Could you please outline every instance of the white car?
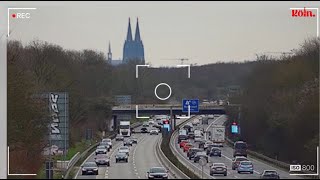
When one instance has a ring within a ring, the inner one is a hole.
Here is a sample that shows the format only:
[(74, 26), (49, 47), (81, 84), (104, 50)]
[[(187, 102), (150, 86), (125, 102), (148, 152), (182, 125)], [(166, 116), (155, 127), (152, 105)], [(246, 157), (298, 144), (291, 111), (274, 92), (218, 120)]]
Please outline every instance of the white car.
[(112, 148), (112, 140), (109, 138), (105, 138), (107, 139), (103, 139), (102, 142), (107, 142), (108, 143), (110, 148)]
[(205, 151), (208, 147), (208, 146), (213, 145), (213, 142), (211, 141), (206, 141), (204, 145), (204, 147)]
[(126, 153), (128, 157), (129, 155), (130, 148), (127, 146), (123, 146), (119, 148), (118, 152), (121, 153)]
[(151, 135), (156, 134), (154, 135), (158, 135), (158, 130), (157, 129), (153, 129), (151, 130), (150, 130), (149, 134)]
[(195, 136), (194, 141), (197, 142), (201, 142), (203, 140), (203, 136)]
[(105, 146), (98, 146), (95, 152), (95, 155), (100, 154), (107, 154), (107, 148), (106, 150)]

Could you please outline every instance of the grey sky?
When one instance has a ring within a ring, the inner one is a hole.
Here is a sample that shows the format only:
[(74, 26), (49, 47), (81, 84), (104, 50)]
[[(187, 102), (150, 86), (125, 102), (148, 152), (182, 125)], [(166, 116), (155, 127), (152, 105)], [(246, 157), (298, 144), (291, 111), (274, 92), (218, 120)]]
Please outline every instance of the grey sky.
[(80, 2), (76, 3), (68, 2), (39, 2), (5, 2), (11, 6), (18, 5), (17, 7), (36, 7), (38, 10), (11, 10), (11, 14), (15, 12), (31, 12), (31, 19), (10, 19), (10, 28), (13, 32), (9, 38), (21, 40), (26, 43), (34, 39), (43, 40), (60, 45), (64, 48), (77, 50), (86, 49), (93, 49), (106, 53), (108, 41), (110, 40), (114, 59), (122, 58), (123, 45), (126, 36), (129, 16), (131, 17), (132, 29), (134, 35), (136, 23), (136, 17), (139, 17), (140, 30), (145, 49), (146, 62), (155, 65), (174, 65), (180, 63), (176, 61), (165, 61), (161, 59), (186, 57), (191, 59), (190, 63), (205, 64), (220, 61), (241, 61), (254, 58), (256, 53), (260, 53), (272, 51), (289, 51), (294, 48), (298, 48), (301, 43), (307, 38), (316, 36), (316, 18), (292, 18), (290, 8), (295, 7), (319, 7), (320, 2), (198, 2)]

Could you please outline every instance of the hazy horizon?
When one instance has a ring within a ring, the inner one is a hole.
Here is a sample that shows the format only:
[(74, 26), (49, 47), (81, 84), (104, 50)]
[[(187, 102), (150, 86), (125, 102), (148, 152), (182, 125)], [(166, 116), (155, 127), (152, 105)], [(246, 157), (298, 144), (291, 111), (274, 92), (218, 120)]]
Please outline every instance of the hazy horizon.
[[(256, 54), (280, 55), (266, 52), (288, 52), (293, 49), (297, 49), (308, 38), (316, 37), (316, 18), (292, 18), (290, 8), (295, 7), (318, 7), (320, 2), (153, 2), (111, 2), (73, 3), (69, 2), (64, 5), (60, 4), (48, 6), (43, 3), (32, 2), (28, 7), (36, 7), (36, 10), (10, 10), (10, 15), (16, 12), (31, 12), (31, 19), (14, 19), (10, 17), (10, 29), (12, 33), (9, 39), (20, 40), (25, 45), (31, 41), (36, 39), (58, 45), (65, 49), (72, 50), (80, 50), (89, 49), (103, 52), (106, 56), (109, 40), (113, 55), (113, 59), (121, 59), (128, 26), (128, 20), (130, 16), (133, 37), (136, 29), (136, 20), (138, 16), (141, 36), (144, 46), (146, 63), (150, 63), (155, 66), (171, 66), (181, 63), (177, 60), (168, 61), (163, 59), (189, 58), (185, 64), (196, 64), (201, 65), (219, 62), (236, 62), (251, 61), (255, 59)], [(20, 3), (12, 1), (12, 6)]]

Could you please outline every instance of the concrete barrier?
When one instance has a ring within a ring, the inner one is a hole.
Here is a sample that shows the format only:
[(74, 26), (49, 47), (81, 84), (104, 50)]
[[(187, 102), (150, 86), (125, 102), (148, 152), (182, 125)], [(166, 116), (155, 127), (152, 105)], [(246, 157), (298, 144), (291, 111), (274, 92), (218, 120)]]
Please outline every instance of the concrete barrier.
[(157, 143), (157, 145), (156, 152), (160, 160), (164, 165), (173, 175), (175, 179), (192, 179), (189, 177), (185, 174), (168, 159), (161, 149), (161, 145), (162, 139), (160, 139)]

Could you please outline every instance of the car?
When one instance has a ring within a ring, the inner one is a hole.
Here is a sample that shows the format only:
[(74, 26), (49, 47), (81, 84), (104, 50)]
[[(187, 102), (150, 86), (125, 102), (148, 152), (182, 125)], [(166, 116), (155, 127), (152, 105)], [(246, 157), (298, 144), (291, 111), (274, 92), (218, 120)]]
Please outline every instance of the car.
[(280, 177), (278, 173), (276, 172), (278, 171), (272, 170), (263, 170), (265, 171), (261, 174), (260, 179), (280, 179)]
[(180, 144), (179, 142), (179, 147), (182, 148), (183, 148), (183, 146), (187, 143), (189, 143), (189, 140), (181, 140)]
[(189, 159), (190, 161), (193, 157), (194, 159), (194, 157), (197, 152), (201, 152), (204, 150), (197, 148), (190, 148), (188, 152), (187, 151), (187, 156)]
[(90, 175), (90, 174), (94, 175), (98, 175), (98, 167), (96, 163), (94, 162), (85, 162), (81, 167), (82, 175)]
[(204, 150), (205, 150), (209, 147), (207, 146), (213, 145), (213, 142), (211, 141), (206, 141), (204, 145)]
[(198, 126), (196, 125), (200, 124), (200, 120), (198, 119), (194, 119), (192, 122), (193, 127), (194, 126)]
[(214, 147), (212, 143), (211, 145), (208, 145), (206, 149), (206, 153), (208, 156), (210, 152), (213, 147)]
[(154, 125), (155, 124), (154, 119), (153, 121), (152, 119), (148, 121), (149, 125)]
[(249, 160), (245, 157), (243, 156), (239, 156), (235, 158), (232, 160), (232, 170), (236, 170), (237, 169), (240, 162), (243, 161), (247, 161)]
[(223, 147), (223, 143), (213, 143), (213, 147)]
[(213, 176), (215, 174), (224, 174), (222, 175), (227, 176), (227, 166), (223, 163), (213, 163), (210, 167), (210, 175)]
[(190, 139), (194, 139), (195, 137), (195, 136), (194, 132), (189, 132), (188, 135), (189, 140)]
[(163, 127), (162, 126), (158, 124), (154, 123), (152, 127), (159, 128)]
[(149, 123), (148, 122), (144, 122), (142, 126), (145, 127), (149, 127)]
[(104, 146), (107, 151), (109, 152), (110, 150), (110, 146), (108, 142), (101, 142), (100, 141), (99, 146)]
[(132, 134), (135, 133), (136, 133), (135, 128), (130, 128), (130, 130)]
[(105, 165), (110, 166), (110, 158), (105, 155), (99, 154), (101, 155), (99, 155), (95, 157), (95, 161), (98, 166), (101, 165)]
[(138, 139), (134, 137), (131, 137), (130, 139), (132, 142), (132, 144), (137, 144), (138, 143)]
[(127, 146), (123, 146), (119, 148), (118, 151), (120, 153), (126, 153), (129, 157), (130, 148)]
[(197, 152), (194, 157), (194, 161), (195, 163), (199, 162), (200, 158), (202, 158), (206, 159), (207, 163), (208, 161), (208, 157), (204, 151), (200, 152)]
[(204, 148), (204, 145), (206, 141), (203, 139), (200, 141), (199, 142), (199, 148)]
[(101, 145), (103, 146), (100, 145), (98, 146), (97, 147), (95, 151), (95, 155), (100, 154), (107, 154), (107, 148), (106, 150), (105, 146)]
[(251, 161), (241, 161), (238, 166), (237, 171), (239, 174), (243, 172), (250, 172), (248, 173), (253, 174), (254, 168), (253, 170), (253, 165)]
[(203, 140), (203, 136), (196, 135), (194, 139), (195, 142), (201, 142)]
[(163, 167), (152, 167), (147, 173), (148, 180), (149, 179), (168, 179), (168, 170), (167, 170)]
[(103, 142), (107, 142), (108, 143), (110, 148), (112, 148), (112, 140), (110, 138), (106, 138), (101, 141)]
[(118, 134), (115, 139), (117, 141), (123, 141), (124, 139), (124, 137), (122, 135)]
[(188, 152), (189, 149), (193, 147), (194, 146), (190, 143), (186, 143), (183, 148), (183, 152)]
[(126, 146), (132, 146), (132, 141), (130, 139), (126, 139), (123, 141), (123, 145)]
[(210, 158), (212, 156), (217, 156), (221, 157), (221, 150), (217, 148), (212, 147), (209, 154)]
[(151, 134), (149, 135), (158, 135), (158, 130), (154, 129), (153, 129), (152, 130), (151, 129), (149, 133)]
[(116, 162), (117, 163), (121, 161), (128, 162), (128, 157), (127, 153), (122, 152), (118, 152), (115, 156)]
[(142, 127), (144, 128), (141, 128), (141, 133), (148, 133), (148, 129), (146, 127)]

